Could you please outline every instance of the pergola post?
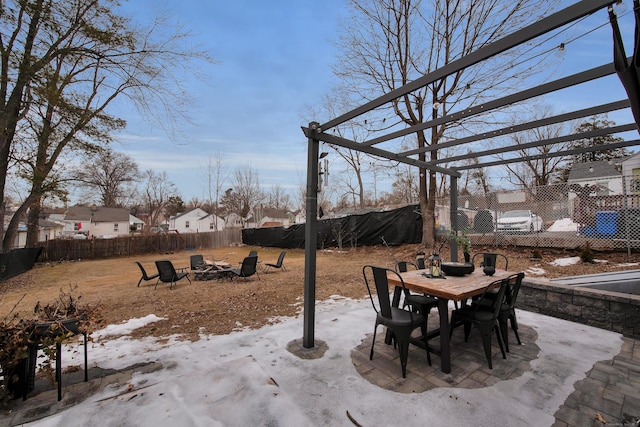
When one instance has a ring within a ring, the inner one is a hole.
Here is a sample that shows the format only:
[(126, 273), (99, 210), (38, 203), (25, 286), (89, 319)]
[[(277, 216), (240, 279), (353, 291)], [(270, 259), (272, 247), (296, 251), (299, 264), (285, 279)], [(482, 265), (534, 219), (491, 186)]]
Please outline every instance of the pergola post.
[[(452, 175), (450, 178), (450, 213), (451, 229), (457, 236), (458, 228), (458, 215), (457, 211), (458, 199), (457, 197), (458, 193), (457, 187), (458, 181), (457, 177)], [(450, 239), (450, 259), (453, 263), (458, 261), (458, 251), (457, 242), (452, 236)]]
[(309, 124), (310, 133), (308, 139), (308, 160), (307, 171), (306, 204), (305, 247), (305, 266), (303, 320), (304, 318), (303, 345), (304, 348), (310, 348), (314, 347), (315, 301), (316, 295), (316, 261), (317, 239), (317, 206), (318, 184), (318, 170), (319, 140), (315, 138), (319, 125), (316, 121)]

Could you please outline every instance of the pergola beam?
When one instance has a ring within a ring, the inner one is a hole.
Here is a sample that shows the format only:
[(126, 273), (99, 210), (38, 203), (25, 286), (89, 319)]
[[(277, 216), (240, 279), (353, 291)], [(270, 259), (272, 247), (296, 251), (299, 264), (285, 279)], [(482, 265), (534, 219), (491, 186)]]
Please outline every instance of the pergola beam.
[(370, 111), (409, 93), (419, 89), (425, 86), (512, 48), (594, 12), (614, 3), (617, 0), (583, 0), (550, 16), (506, 36), (501, 39), (467, 55), (384, 95), (336, 118), (320, 126), (325, 131)]
[[(585, 139), (624, 132), (637, 130), (637, 126), (634, 122), (629, 124), (621, 125), (608, 128), (601, 128), (575, 134), (564, 135), (559, 137), (536, 141), (528, 143), (508, 146), (482, 151), (478, 151), (468, 154), (449, 157), (445, 159), (440, 159), (427, 163), (434, 164), (464, 160), (470, 158), (477, 158), (492, 155), (534, 148), (541, 146), (552, 145), (580, 139)], [(608, 149), (609, 144), (605, 145)], [(603, 148), (602, 144), (599, 149)]]
[(581, 148), (552, 153), (548, 153), (531, 156), (522, 157), (518, 157), (510, 159), (502, 159), (494, 161), (472, 165), (468, 165), (456, 167), (456, 170), (468, 170), (494, 166), (515, 163), (520, 163), (525, 161), (542, 159), (545, 158), (553, 158), (563, 156), (567, 156), (589, 152), (600, 151), (605, 147), (608, 149), (613, 149), (626, 147), (640, 145), (640, 139), (628, 141), (623, 141), (615, 143), (606, 144), (606, 146), (601, 145)]
[(623, 109), (629, 108), (630, 104), (628, 99), (618, 101), (554, 116), (516, 125), (511, 125), (500, 129), (489, 131), (459, 139), (456, 139), (417, 149), (408, 150), (398, 154), (408, 156), (418, 154), (422, 152), (427, 152), (478, 141), (507, 135), (513, 133), (524, 131), (536, 128), (555, 124)]
[[(365, 142), (368, 145), (375, 145), (387, 141), (395, 139), (426, 129), (446, 123), (457, 121), (465, 118), (484, 113), (509, 105), (580, 84), (610, 75), (614, 74), (615, 70), (613, 64), (607, 64), (544, 84), (513, 94), (473, 107), (467, 108), (460, 111), (448, 114), (437, 119), (425, 122), (405, 128)], [(436, 150), (443, 147), (439, 144), (429, 146), (431, 150)]]
[(455, 170), (441, 167), (424, 161), (400, 155), (400, 154), (374, 147), (367, 146), (341, 137), (325, 133), (318, 133), (307, 127), (302, 127), (304, 134), (309, 138), (313, 137), (320, 141), (350, 149), (355, 150), (390, 160), (399, 162), (452, 176), (460, 177), (462, 175)]

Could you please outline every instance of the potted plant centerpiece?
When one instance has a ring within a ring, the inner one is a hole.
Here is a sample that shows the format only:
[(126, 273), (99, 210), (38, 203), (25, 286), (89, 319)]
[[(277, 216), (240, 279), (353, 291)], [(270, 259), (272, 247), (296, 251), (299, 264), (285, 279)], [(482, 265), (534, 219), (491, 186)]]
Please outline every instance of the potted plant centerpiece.
[(54, 368), (51, 364), (55, 359), (57, 345), (81, 333), (90, 333), (103, 324), (100, 314), (102, 306), (98, 304), (79, 304), (80, 297), (73, 297), (71, 288), (69, 292), (61, 291), (56, 300), (43, 306), (38, 302), (35, 307), (33, 316), (22, 318), (18, 315), (9, 313), (4, 319), (0, 320), (0, 375), (3, 379), (0, 383), (0, 402), (6, 404), (8, 400), (24, 396), (33, 389), (37, 360), (38, 350), (42, 350), (43, 359), (39, 366), (51, 381), (55, 381)]
[(465, 263), (470, 263), (471, 243), (469, 237), (469, 228), (466, 228), (460, 232), (462, 234), (457, 234), (453, 229), (450, 233), (450, 238), (456, 241), (456, 242), (463, 252)]

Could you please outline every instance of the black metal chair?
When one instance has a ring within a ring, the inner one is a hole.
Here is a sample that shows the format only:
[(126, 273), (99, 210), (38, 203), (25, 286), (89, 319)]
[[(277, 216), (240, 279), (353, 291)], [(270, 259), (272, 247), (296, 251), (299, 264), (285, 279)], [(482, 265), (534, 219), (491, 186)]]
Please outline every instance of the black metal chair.
[(283, 263), (286, 253), (286, 251), (282, 251), (280, 254), (276, 263), (265, 263), (265, 267), (264, 271), (265, 275), (268, 272), (270, 268), (281, 269), (286, 272), (286, 268)]
[[(389, 295), (389, 286), (387, 274), (396, 274), (402, 284), (403, 291), (405, 288), (403, 279), (396, 271), (385, 268), (368, 265), (363, 267), (363, 275), (372, 305), (376, 313), (376, 319), (370, 355), (370, 359), (373, 358), (376, 334), (378, 325), (382, 325), (387, 327), (398, 346), (403, 378), (406, 378), (406, 368), (408, 356), (408, 350), (412, 332), (417, 328), (421, 328), (427, 354), (427, 359), (430, 366), (431, 364), (430, 353), (426, 342), (427, 338), (426, 323), (423, 315), (418, 313), (396, 307), (392, 307)], [(374, 299), (369, 280), (373, 276), (378, 301), (377, 306)]]
[(508, 259), (505, 255), (498, 253), (480, 252), (474, 254), (470, 262), (475, 265), (475, 261), (477, 256), (482, 256), (482, 260), (479, 266), (485, 269), (493, 269), (494, 272), (498, 267), (498, 261), (499, 259), (504, 261), (504, 271), (508, 270)]
[(507, 321), (509, 320), (517, 340), (519, 346), (522, 344), (518, 333), (518, 327), (515, 310), (517, 299), (521, 285), (525, 275), (524, 271), (516, 274), (512, 275), (507, 278), (508, 286), (506, 290), (503, 304), (498, 315), (498, 320), (506, 351), (509, 352), (508, 337), (508, 330)]
[[(165, 260), (161, 260), (159, 261), (155, 261), (158, 270), (159, 276), (159, 282), (168, 283), (170, 284), (169, 288), (172, 289), (174, 284), (181, 279), (185, 278), (191, 283), (189, 276), (189, 272), (177, 272), (171, 261)], [(156, 283), (156, 290), (158, 283)]]
[[(498, 322), (498, 316), (502, 306), (508, 284), (507, 278), (492, 282), (485, 288), (482, 295), (478, 301), (471, 305), (465, 305), (458, 309), (452, 310), (450, 337), (453, 335), (454, 328), (462, 324), (464, 325), (465, 342), (467, 342), (472, 325), (476, 327), (480, 333), (486, 358), (490, 369), (492, 369), (491, 350), (491, 334), (495, 330), (498, 342), (504, 359), (506, 359), (506, 355), (501, 334), (500, 334)], [(494, 288), (499, 288), (495, 297), (487, 297), (486, 294)]]
[[(425, 318), (425, 329), (428, 325), (428, 317), (432, 308), (437, 308), (438, 303), (437, 298), (421, 294), (412, 294), (408, 289), (404, 289), (404, 301), (403, 305), (405, 308), (408, 304), (412, 307), (413, 311), (422, 314)], [(416, 269), (420, 269), (416, 265), (409, 261), (398, 261), (396, 265), (398, 273), (407, 272), (409, 264)]]
[(245, 280), (255, 274), (257, 274), (257, 256), (249, 256), (245, 257), (239, 269), (230, 269), (230, 272), (234, 275), (230, 278), (237, 277), (241, 277), (245, 279)]
[(142, 281), (150, 281), (159, 277), (158, 273), (150, 275), (148, 275), (144, 268), (141, 264), (140, 262), (135, 262), (138, 266), (141, 271), (142, 275), (137, 285), (137, 287), (139, 287)]

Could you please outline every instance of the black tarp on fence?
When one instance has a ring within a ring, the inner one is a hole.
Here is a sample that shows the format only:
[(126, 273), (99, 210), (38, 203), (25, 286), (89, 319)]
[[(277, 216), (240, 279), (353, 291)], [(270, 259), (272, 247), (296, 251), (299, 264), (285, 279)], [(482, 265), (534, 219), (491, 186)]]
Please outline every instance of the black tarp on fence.
[(8, 279), (31, 269), (42, 252), (42, 248), (38, 247), (39, 248), (29, 248), (15, 249), (9, 252), (0, 254), (0, 280)]
[[(389, 245), (396, 245), (420, 242), (422, 237), (422, 220), (418, 204), (384, 212), (373, 212), (341, 218), (322, 220), (318, 222), (318, 248), (348, 246), (368, 246), (380, 244), (382, 235)], [(244, 244), (257, 246), (287, 248), (303, 248), (305, 244), (305, 224), (298, 224), (288, 227), (274, 227), (242, 230), (242, 240)]]

